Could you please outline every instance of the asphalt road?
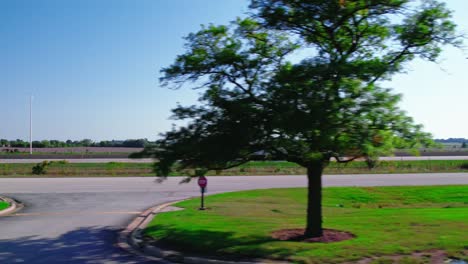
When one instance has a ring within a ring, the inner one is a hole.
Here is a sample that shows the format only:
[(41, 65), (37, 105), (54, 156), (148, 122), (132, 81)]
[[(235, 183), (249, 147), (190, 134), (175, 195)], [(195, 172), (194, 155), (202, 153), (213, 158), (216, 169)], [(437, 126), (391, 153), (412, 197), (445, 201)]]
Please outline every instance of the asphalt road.
[[(152, 205), (199, 195), (199, 189), (195, 182), (179, 185), (180, 178), (170, 178), (162, 184), (156, 183), (153, 178), (140, 178), (88, 178), (0, 179), (0, 194), (25, 202), (26, 208), (14, 215), (0, 218), (0, 263), (67, 263), (71, 264), (86, 263), (151, 263), (147, 260), (130, 254), (114, 246), (118, 234), (137, 214)], [(324, 177), (324, 186), (363, 186), (410, 185), (468, 184), (468, 173), (449, 174), (336, 175), (328, 175)], [(209, 177), (208, 194), (213, 193), (262, 188), (293, 187), (301, 187), (306, 185), (306, 176), (232, 176), (230, 177)]]
[[(141, 159), (115, 158), (84, 158), (82, 159), (66, 159), (69, 163), (102, 163), (115, 162), (138, 163), (150, 163), (154, 160), (149, 158)], [(468, 156), (397, 156), (393, 157), (380, 157), (380, 160), (392, 161), (396, 160), (397, 161), (404, 160), (408, 161), (411, 160), (468, 160)], [(0, 159), (0, 163), (37, 163), (41, 162), (45, 160), (52, 161), (60, 161), (64, 159)]]

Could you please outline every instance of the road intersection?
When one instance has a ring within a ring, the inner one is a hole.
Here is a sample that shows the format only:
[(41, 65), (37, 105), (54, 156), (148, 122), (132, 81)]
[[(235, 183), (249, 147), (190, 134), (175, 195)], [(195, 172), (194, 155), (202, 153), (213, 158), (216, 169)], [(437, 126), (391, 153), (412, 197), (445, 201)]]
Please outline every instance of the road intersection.
[[(0, 218), (0, 263), (151, 263), (147, 260), (130, 254), (115, 246), (118, 233), (140, 212), (153, 205), (199, 195), (199, 188), (195, 180), (187, 184), (179, 184), (181, 177), (171, 177), (162, 183), (156, 183), (155, 178), (145, 177), (135, 177), (133, 178), (32, 178), (25, 179), (11, 178), (0, 179), (0, 193), (18, 200), (24, 202), (26, 207), (21, 211), (13, 215)], [(374, 186), (397, 185), (437, 185), (468, 184), (468, 173), (441, 173), (437, 174), (329, 175), (324, 176), (324, 186)], [(306, 176), (225, 176), (209, 177), (208, 194), (253, 189), (289, 187), (306, 187)]]

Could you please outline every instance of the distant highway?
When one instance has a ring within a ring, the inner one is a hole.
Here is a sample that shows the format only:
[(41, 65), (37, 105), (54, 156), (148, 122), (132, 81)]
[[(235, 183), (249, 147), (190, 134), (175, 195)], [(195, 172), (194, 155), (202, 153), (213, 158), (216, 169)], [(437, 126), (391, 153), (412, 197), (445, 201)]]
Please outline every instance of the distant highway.
[[(69, 163), (102, 163), (115, 162), (138, 163), (150, 163), (154, 160), (149, 158), (145, 159), (139, 159), (117, 158), (85, 158), (83, 159), (66, 159)], [(468, 160), (468, 156), (397, 156), (393, 157), (381, 157), (380, 160), (393, 161), (398, 161), (402, 160), (406, 161), (415, 160)], [(37, 163), (41, 162), (45, 160), (52, 161), (60, 161), (64, 159), (5, 159), (0, 159), (0, 163)]]

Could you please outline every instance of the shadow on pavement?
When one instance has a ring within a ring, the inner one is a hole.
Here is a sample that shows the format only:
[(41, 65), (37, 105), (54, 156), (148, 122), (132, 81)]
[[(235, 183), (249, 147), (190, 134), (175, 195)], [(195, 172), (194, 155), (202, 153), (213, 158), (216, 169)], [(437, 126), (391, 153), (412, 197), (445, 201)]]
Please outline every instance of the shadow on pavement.
[(90, 227), (88, 228), (81, 228), (64, 234), (55, 238), (42, 238), (34, 236), (23, 237), (15, 239), (3, 240), (0, 237), (0, 263), (4, 264), (9, 263), (48, 263), (46, 264), (61, 263), (75, 264), (82, 263), (155, 263), (139, 257), (132, 255), (114, 245), (116, 241), (119, 229), (104, 227)]
[[(233, 261), (247, 261), (253, 258), (260, 257), (269, 257), (284, 258), (292, 254), (287, 248), (280, 249), (267, 247), (269, 242), (278, 241), (268, 236), (250, 236), (238, 237), (235, 232), (231, 232), (204, 230), (191, 230), (189, 225), (186, 229), (173, 228), (169, 226), (160, 225), (156, 224), (147, 228), (146, 231), (150, 233), (163, 230), (162, 237), (157, 241), (151, 242), (156, 246), (164, 249), (175, 250), (186, 253), (193, 256), (199, 256), (203, 257), (210, 256), (216, 259), (221, 259)], [(227, 253), (234, 249), (236, 253)], [(261, 245), (266, 243), (266, 247)]]

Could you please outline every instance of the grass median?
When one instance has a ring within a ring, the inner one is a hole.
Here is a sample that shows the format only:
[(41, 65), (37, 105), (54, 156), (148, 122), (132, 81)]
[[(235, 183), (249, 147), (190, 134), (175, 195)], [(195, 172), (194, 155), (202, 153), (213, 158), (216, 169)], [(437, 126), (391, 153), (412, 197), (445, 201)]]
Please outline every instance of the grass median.
[(11, 206), (10, 205), (10, 204), (6, 202), (2, 201), (0, 201), (0, 211), (5, 209)]
[[(31, 163), (19, 164), (0, 164), (0, 177), (66, 177), (70, 176), (77, 177), (95, 177), (99, 176), (114, 177), (143, 176), (154, 176), (152, 163), (124, 163), (120, 162), (98, 163), (78, 163), (56, 162), (46, 168), (46, 173), (42, 175), (36, 175), (32, 174), (32, 168), (36, 165)], [(424, 160), (420, 161), (382, 161), (376, 167), (371, 170), (367, 167), (366, 163), (362, 161), (357, 161), (345, 164), (331, 162), (325, 170), (325, 174), (360, 174), (399, 173), (462, 172), (468, 172), (468, 161), (464, 160)], [(253, 161), (232, 169), (220, 171), (211, 171), (207, 174), (211, 176), (222, 175), (228, 176), (231, 175), (305, 175), (305, 169), (293, 163), (281, 161)], [(170, 176), (185, 176), (190, 172), (184, 171), (176, 171)]]
[[(372, 263), (397, 263), (390, 259), (386, 262), (387, 257), (404, 256), (401, 263), (423, 263), (424, 258), (429, 259), (431, 252), (438, 250), (452, 257), (462, 258), (468, 254), (468, 220), (468, 186), (432, 186), (428, 187), (374, 187), (358, 188), (351, 187), (325, 188), (323, 204), (324, 218), (324, 227), (353, 233), (357, 237), (353, 239), (334, 243), (312, 243), (279, 241), (272, 238), (272, 232), (283, 229), (305, 228), (306, 190), (301, 188), (259, 190), (220, 194), (206, 197), (206, 204), (209, 210), (199, 211), (199, 198), (175, 204), (185, 210), (159, 214), (150, 224), (145, 231), (145, 235), (155, 240), (157, 244), (174, 249), (232, 259), (254, 258), (252, 257), (287, 260), (302, 263), (336, 263), (375, 258)], [(422, 256), (414, 258), (413, 252), (423, 252)]]

